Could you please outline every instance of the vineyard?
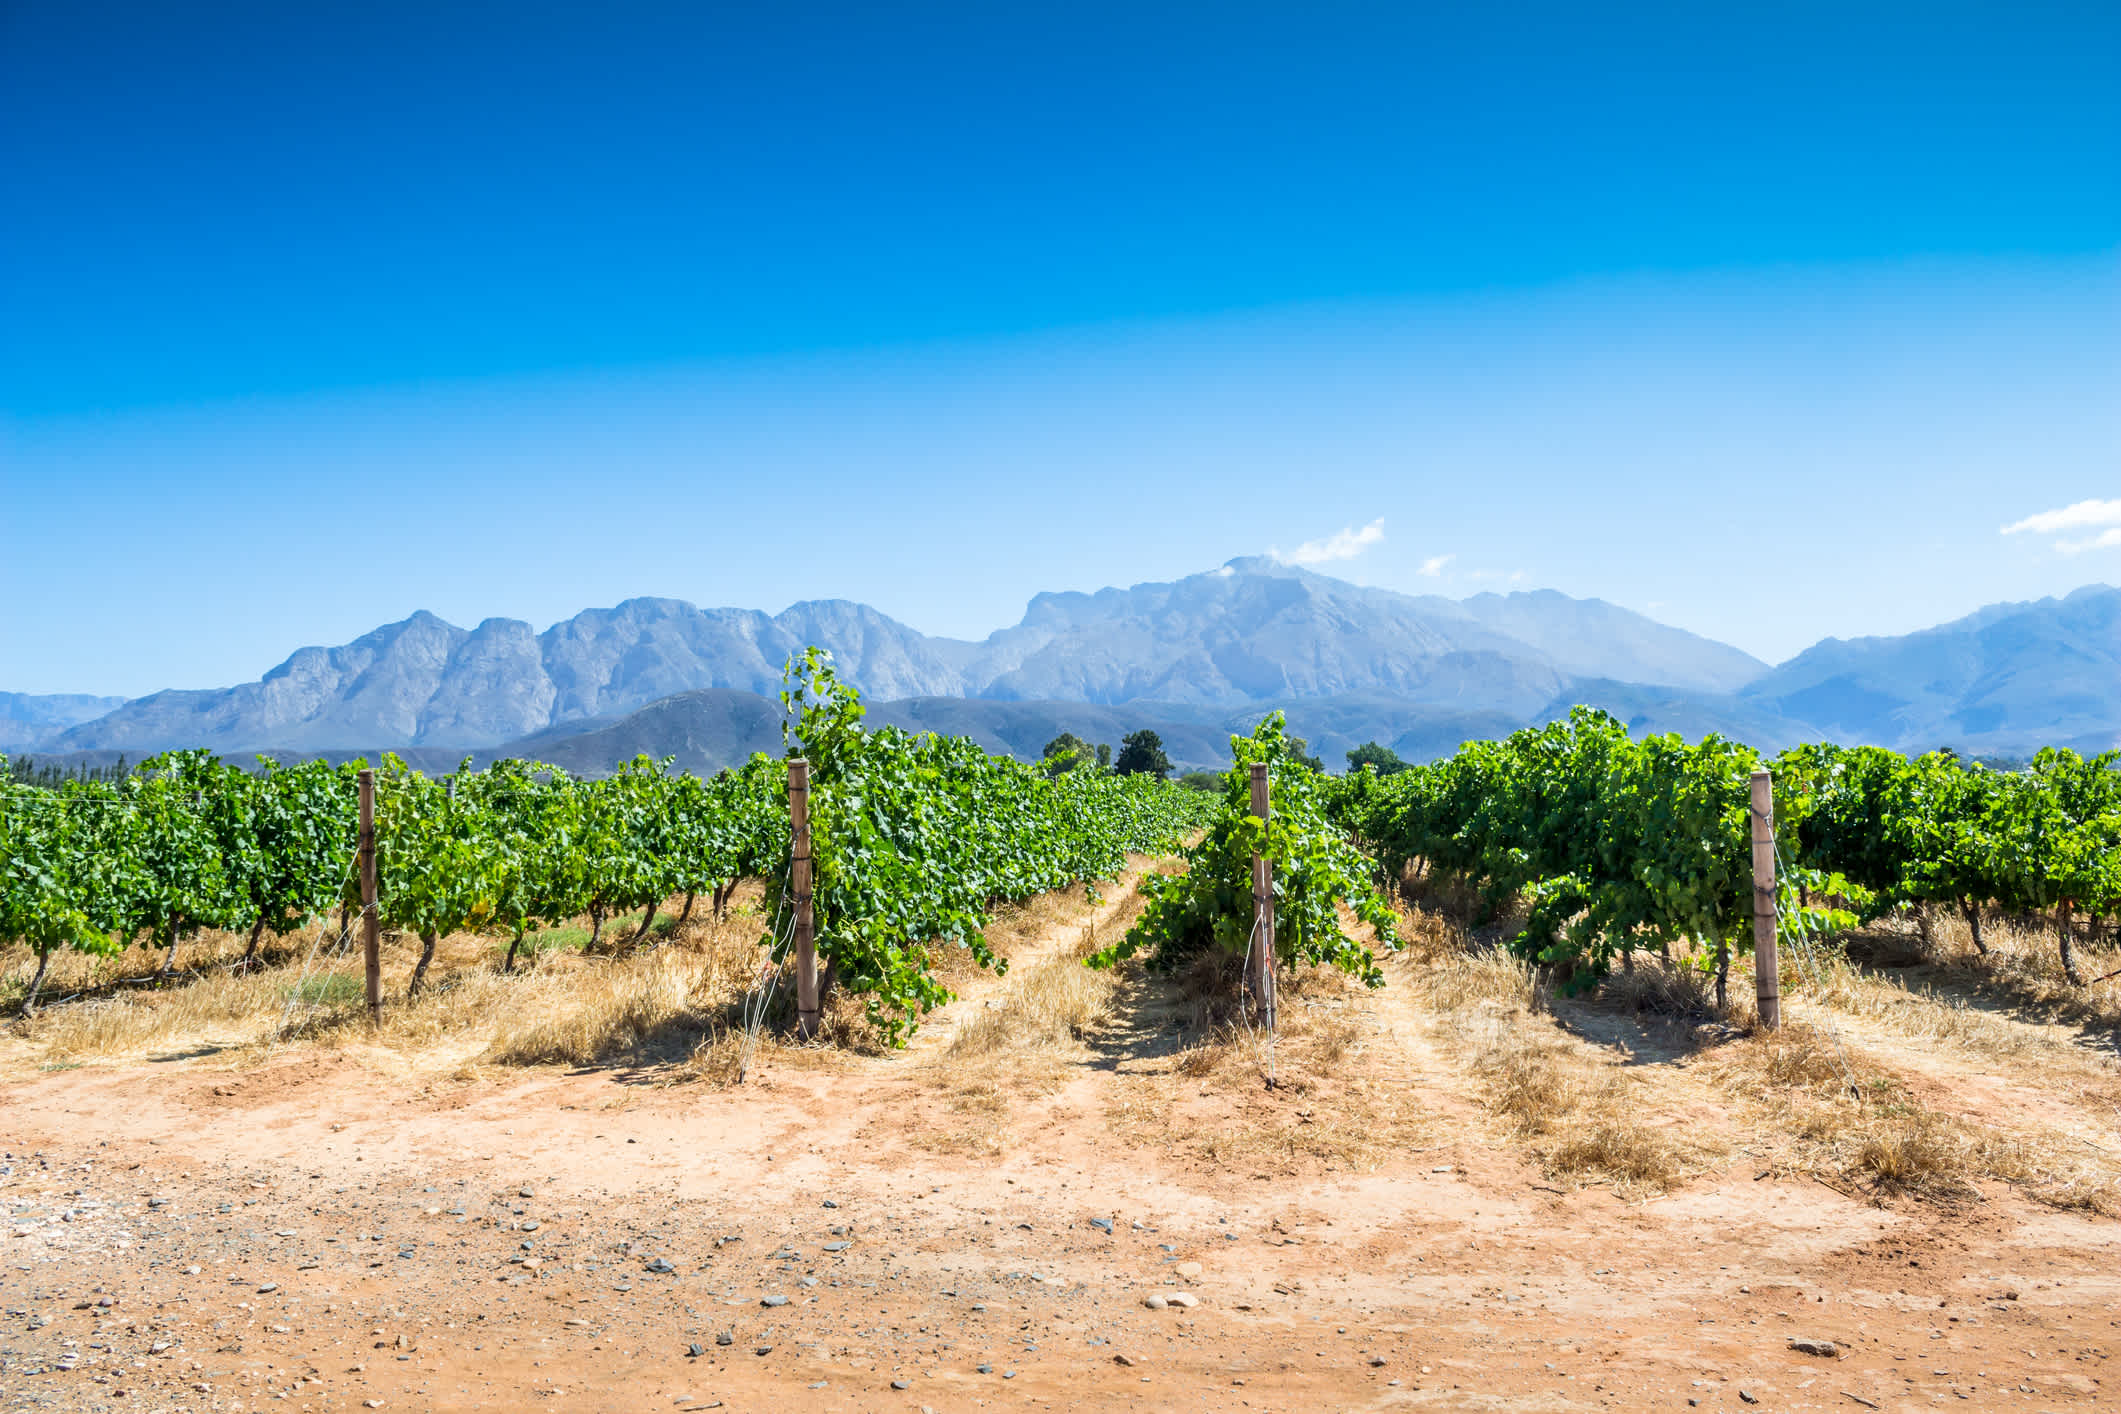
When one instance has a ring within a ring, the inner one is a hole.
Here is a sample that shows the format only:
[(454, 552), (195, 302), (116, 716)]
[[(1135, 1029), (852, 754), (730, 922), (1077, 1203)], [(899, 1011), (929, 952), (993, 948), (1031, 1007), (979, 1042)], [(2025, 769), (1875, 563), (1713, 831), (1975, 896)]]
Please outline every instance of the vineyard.
[[(420, 945), (403, 993), (420, 996), (441, 938), (468, 933), (507, 940), (500, 970), (512, 971), (527, 933), (587, 919), (586, 948), (603, 946), (608, 928), (642, 944), (665, 900), (682, 896), (681, 927), (703, 894), (719, 915), (740, 879), (764, 879), (772, 926), (761, 942), (773, 967), (786, 959), (791, 835), (787, 765), (761, 755), (710, 780), (679, 774), (643, 756), (604, 780), (579, 779), (541, 763), (511, 760), (434, 779), (397, 760), (283, 766), (261, 757), (253, 771), (192, 750), (153, 757), (122, 779), (0, 784), (0, 941), (22, 944), (38, 959), (22, 1004), (32, 1013), (54, 955), (67, 950), (111, 957), (134, 945), (161, 949), (160, 980), (173, 979), (183, 942), (204, 930), (238, 930), (249, 938), (236, 970), (256, 966), (262, 940), (302, 934), (347, 943), (350, 917), (364, 906), (358, 872), (360, 779), (372, 780), (376, 924)], [(832, 985), (862, 999), (869, 1021), (891, 1042), (950, 995), (933, 973), (943, 950), (961, 947), (984, 966), (1005, 966), (987, 950), (982, 933), (994, 904), (1117, 875), (1128, 854), (1173, 849), (1206, 813), (1204, 796), (1150, 775), (1114, 775), (1087, 768), (1050, 773), (982, 752), (966, 740), (862, 729), (859, 695), (839, 683), (828, 660), (814, 650), (789, 670), (790, 755), (807, 755), (815, 870), (816, 949)]]
[[(2121, 1079), (2115, 759), (2045, 751), (2022, 769), (1819, 745), (1765, 758), (1731, 741), (1641, 737), (1592, 710), (1412, 767), (1375, 748), (1329, 775), (1276, 713), (1240, 738), (1212, 791), (1160, 779), (1149, 739), (1113, 756), (1064, 740), (1033, 764), (988, 755), (966, 740), (867, 727), (860, 699), (815, 652), (788, 665), (783, 753), (702, 778), (643, 757), (598, 780), (519, 760), (429, 777), (397, 760), (244, 767), (183, 751), (100, 777), (0, 772), (0, 934), (5, 934), (1, 1177), (17, 1257), (0, 1381), (100, 1368), (105, 1384), (197, 1408), (280, 1395), (335, 1407), (507, 1407), (572, 1391), (682, 1408), (749, 1407), (803, 1386), (821, 1408), (966, 1407), (998, 1395), (1116, 1409), (1234, 1393), (1217, 1407), (1369, 1406), (1405, 1392), (1453, 1408), (1475, 1383), (1499, 1407), (1794, 1406), (1827, 1368), (1850, 1399), (1885, 1409), (1963, 1395), (2099, 1407), (2105, 1307), (2121, 1297)], [(1769, 870), (1780, 1027), (1729, 979), (1760, 936), (1762, 864)]]
[(1881, 748), (1806, 745), (1769, 759), (1713, 735), (1691, 745), (1673, 735), (1634, 740), (1617, 719), (1579, 707), (1566, 719), (1498, 741), (1470, 743), (1451, 758), (1383, 776), (1367, 769), (1337, 781), (1336, 816), (1393, 873), (1412, 867), (1457, 878), (1476, 888), (1485, 915), (1521, 897), (1530, 907), (1510, 946), (1582, 986), (1647, 948), (1669, 958), (1678, 944), (1712, 960), (1721, 980), (1733, 951), (1750, 948), (1752, 920), (1748, 781), (1761, 768), (1773, 775), (1775, 844), (1791, 927), (1801, 935), (1835, 932), (1903, 913), (1927, 929), (1933, 905), (1961, 912), (1981, 950), (1986, 914), (2051, 921), (2064, 974), (2082, 986), (2073, 939), (2080, 920), (2097, 943), (2121, 906), (2121, 752), (2089, 758), (2061, 749), (2042, 750), (2024, 772), (2002, 772), (1941, 752), (1911, 759)]
[[(993, 905), (1116, 875), (1129, 852), (1165, 853), (1199, 830), (1178, 875), (1150, 878), (1141, 920), (1088, 962), (1108, 969), (1139, 954), (1167, 974), (1208, 953), (1240, 958), (1255, 946), (1254, 861), (1272, 869), (1275, 961), (1281, 969), (1327, 964), (1380, 986), (1376, 955), (1342, 929), (1342, 908), (1392, 946), (1394, 882), (1450, 880), (1473, 894), (1480, 919), (1518, 910), (1505, 944), (1570, 988), (1587, 988), (1643, 952), (1713, 970), (1722, 1006), (1732, 957), (1752, 946), (1748, 779), (1771, 770), (1785, 927), (1812, 938), (1904, 915), (1926, 931), (1937, 907), (1960, 914), (1980, 951), (1985, 916), (2047, 920), (2067, 979), (2081, 985), (2076, 932), (2097, 945), (2121, 909), (2121, 776), (2114, 759), (2045, 749), (2022, 771), (1999, 771), (1940, 752), (1911, 760), (1880, 748), (1807, 745), (1768, 759), (1725, 739), (1636, 738), (1595, 709), (1385, 775), (1369, 764), (1336, 778), (1312, 769), (1276, 714), (1239, 739), (1219, 794), (1184, 789), (1149, 774), (1112, 774), (1066, 752), (1036, 768), (986, 754), (966, 740), (862, 728), (860, 700), (816, 649), (789, 666), (787, 753), (808, 763), (815, 943), (828, 985), (861, 998), (870, 1022), (893, 1042), (949, 996), (934, 963), (949, 948), (1001, 968), (982, 936)], [(740, 879), (764, 880), (769, 968), (789, 952), (791, 836), (787, 766), (763, 755), (709, 780), (675, 773), (643, 756), (600, 781), (519, 760), (433, 779), (387, 755), (373, 772), (378, 924), (421, 945), (403, 990), (420, 994), (439, 938), (468, 932), (507, 939), (501, 970), (512, 971), (526, 933), (586, 918), (588, 947), (645, 940), (664, 900), (682, 897), (681, 926), (704, 894), (718, 917)], [(159, 978), (172, 978), (184, 941), (206, 928), (246, 934), (238, 969), (255, 966), (263, 939), (284, 940), (358, 909), (356, 793), (367, 763), (238, 766), (192, 750), (157, 756), (118, 778), (0, 782), (0, 936), (38, 959), (22, 1003), (32, 1013), (54, 954), (160, 949)], [(1262, 816), (1245, 792), (1251, 766), (1266, 768), (1275, 805)]]

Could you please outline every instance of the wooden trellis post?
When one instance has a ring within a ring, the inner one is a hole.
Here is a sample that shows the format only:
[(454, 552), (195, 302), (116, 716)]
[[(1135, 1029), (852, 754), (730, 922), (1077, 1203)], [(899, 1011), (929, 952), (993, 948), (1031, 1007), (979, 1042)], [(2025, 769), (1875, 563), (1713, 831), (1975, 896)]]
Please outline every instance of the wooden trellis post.
[(365, 971), (365, 997), (373, 1023), (379, 1023), (382, 1000), (377, 868), (374, 827), (374, 772), (363, 768), (358, 774), (358, 841)]
[[(1252, 868), (1255, 911), (1255, 929), (1246, 962), (1247, 975), (1259, 1007), (1264, 1028), (1271, 1033), (1275, 1026), (1275, 992), (1276, 970), (1275, 928), (1271, 864), (1265, 857), (1255, 854)], [(1250, 766), (1251, 813), (1264, 821), (1270, 817), (1269, 769), (1266, 763), (1256, 763)]]
[(1750, 807), (1754, 903), (1753, 910), (1757, 1013), (1763, 1029), (1774, 1030), (1780, 1026), (1777, 877), (1774, 835), (1772, 775), (1768, 770), (1752, 773)]
[(790, 760), (788, 785), (791, 829), (791, 890), (794, 909), (794, 937), (799, 1038), (812, 1039), (819, 1029), (820, 1001), (814, 935), (811, 842), (808, 814), (809, 779), (807, 759)]

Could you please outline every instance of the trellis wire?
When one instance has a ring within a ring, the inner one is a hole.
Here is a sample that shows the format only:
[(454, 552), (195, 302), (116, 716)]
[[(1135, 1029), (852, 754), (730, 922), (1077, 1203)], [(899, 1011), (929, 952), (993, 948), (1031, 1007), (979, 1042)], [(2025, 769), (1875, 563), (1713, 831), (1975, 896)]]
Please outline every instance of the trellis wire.
[(1824, 999), (1826, 984), (1823, 965), (1816, 953), (1817, 936), (1811, 912), (1796, 898), (1795, 887), (1790, 881), (1790, 868), (1778, 841), (1775, 847), (1778, 886), (1777, 937), (1788, 939), (1809, 992), (1819, 1001), (1821, 1023), (1832, 1045), (1835, 1063), (1852, 1096), (1860, 1100), (1861, 1094), (1840, 1032)]

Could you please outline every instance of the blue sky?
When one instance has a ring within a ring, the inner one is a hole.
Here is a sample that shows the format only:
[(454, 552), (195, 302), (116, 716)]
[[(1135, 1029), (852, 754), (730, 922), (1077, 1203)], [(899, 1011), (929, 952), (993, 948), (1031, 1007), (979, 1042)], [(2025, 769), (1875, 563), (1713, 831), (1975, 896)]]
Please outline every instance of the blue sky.
[(1778, 660), (1822, 635), (1905, 631), (1999, 600), (2121, 579), (2121, 19), (2113, 5), (1484, 7), (108, 6), (15, 0), (0, 15), (0, 413), (1, 689), (132, 693), (253, 678), (301, 643), (337, 642), (423, 606), (466, 625), (493, 614), (546, 622), (639, 593), (775, 609), (802, 597), (858, 597), (929, 631), (975, 636), (1015, 619), (1031, 592), (1172, 577), (1271, 548), (1354, 579), (1422, 593), (1546, 586), (1610, 599)]

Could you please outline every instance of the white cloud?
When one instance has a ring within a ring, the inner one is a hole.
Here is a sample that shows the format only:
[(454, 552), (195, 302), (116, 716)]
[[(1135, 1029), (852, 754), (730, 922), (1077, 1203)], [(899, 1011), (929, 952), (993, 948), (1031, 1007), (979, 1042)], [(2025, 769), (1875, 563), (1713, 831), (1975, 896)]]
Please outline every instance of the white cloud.
[(1427, 558), (1421, 562), (1418, 573), (1425, 577), (1436, 578), (1441, 576), (1447, 566), (1457, 557), (1448, 553)]
[[(2010, 534), (2028, 531), (2044, 534), (2106, 526), (2121, 527), (2121, 499), (2105, 500), (2089, 499), (2058, 509), (2038, 513), (2002, 528), (2001, 533)], [(2092, 541), (2080, 542), (2074, 550), (2064, 545), (2065, 552), (2074, 553), (2078, 550), (2119, 543), (2110, 533)]]
[(1349, 527), (1321, 540), (1307, 541), (1286, 555), (1270, 551), (1283, 562), (1301, 565), (1318, 564), (1354, 558), (1384, 538), (1383, 519), (1379, 517), (1360, 529)]
[(2066, 555), (2076, 555), (2090, 550), (2112, 548), (2121, 545), (2121, 525), (2104, 531), (2096, 537), (2080, 540), (2059, 540), (2054, 548)]

